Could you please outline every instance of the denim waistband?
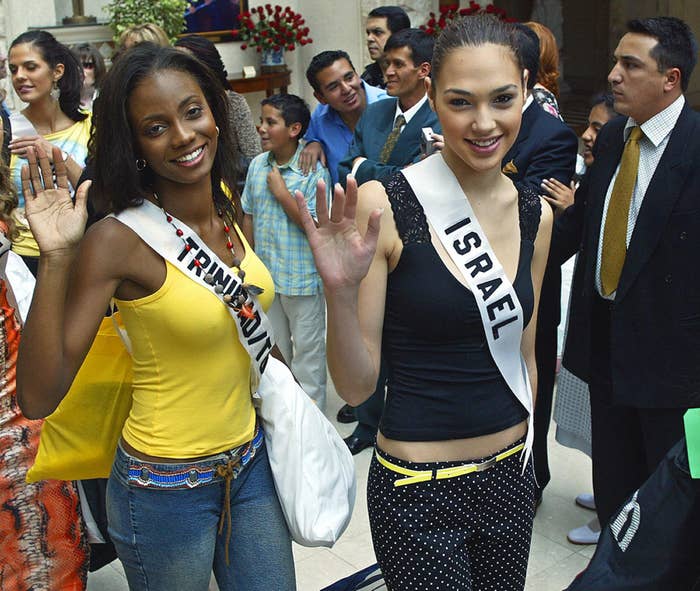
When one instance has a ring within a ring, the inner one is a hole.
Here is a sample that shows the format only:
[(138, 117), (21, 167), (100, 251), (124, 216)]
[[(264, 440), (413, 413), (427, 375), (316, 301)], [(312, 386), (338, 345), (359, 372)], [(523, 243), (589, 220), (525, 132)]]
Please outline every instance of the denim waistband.
[[(127, 484), (141, 488), (170, 489), (190, 489), (237, 477), (243, 469), (251, 460), (264, 441), (264, 434), (260, 427), (256, 426), (253, 438), (248, 442), (230, 450), (194, 462), (160, 463), (145, 461), (128, 454), (120, 445), (117, 450), (114, 469), (118, 471), (121, 478), (126, 480)], [(231, 470), (229, 476), (220, 467), (227, 467)]]

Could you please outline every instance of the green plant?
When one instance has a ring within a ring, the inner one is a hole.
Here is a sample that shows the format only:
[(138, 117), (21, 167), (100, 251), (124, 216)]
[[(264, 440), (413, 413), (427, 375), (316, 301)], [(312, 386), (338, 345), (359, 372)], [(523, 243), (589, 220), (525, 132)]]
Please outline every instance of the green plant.
[(113, 0), (103, 8), (109, 14), (110, 20), (109, 24), (113, 31), (115, 40), (117, 40), (123, 31), (131, 26), (152, 23), (159, 25), (173, 42), (185, 28), (185, 13), (189, 4), (188, 0)]

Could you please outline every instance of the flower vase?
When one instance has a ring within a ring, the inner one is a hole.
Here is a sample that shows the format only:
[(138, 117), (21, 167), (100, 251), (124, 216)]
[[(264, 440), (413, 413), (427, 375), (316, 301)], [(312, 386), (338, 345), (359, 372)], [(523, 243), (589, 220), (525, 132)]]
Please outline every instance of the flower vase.
[(285, 50), (282, 48), (279, 49), (269, 48), (262, 49), (261, 68), (262, 73), (268, 73), (284, 71), (287, 69), (285, 61)]

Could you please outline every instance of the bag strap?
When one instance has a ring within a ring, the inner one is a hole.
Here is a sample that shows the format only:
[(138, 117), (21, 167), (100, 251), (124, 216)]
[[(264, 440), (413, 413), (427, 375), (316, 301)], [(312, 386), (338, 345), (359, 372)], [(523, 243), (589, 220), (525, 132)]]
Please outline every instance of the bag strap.
[[(142, 204), (125, 210), (116, 215), (110, 215), (130, 228), (147, 244), (161, 256), (181, 271), (188, 277), (214, 294), (228, 310), (234, 320), (241, 343), (250, 356), (258, 378), (264, 371), (271, 351), (274, 345), (274, 336), (268, 319), (257, 299), (248, 295), (241, 280), (204, 242), (190, 227), (170, 214), (172, 222), (167, 221), (163, 210), (148, 200), (144, 200)], [(247, 303), (251, 308), (251, 314), (244, 314), (225, 302), (224, 297), (229, 295), (234, 302), (241, 295), (247, 297)], [(178, 237), (171, 224), (182, 230), (182, 235)], [(223, 288), (220, 293), (216, 291), (215, 285)], [(212, 282), (205, 281), (205, 277), (211, 278)]]
[(508, 279), (472, 209), (468, 199), (455, 176), (444, 160), (442, 154), (438, 153), (416, 164), (401, 171), (413, 190), (437, 236), (476, 300), (485, 332), (490, 352), (502, 376), (518, 400), (528, 412), (529, 418), (523, 460), (523, 470), (530, 455), (534, 437), (533, 420), (533, 401), (531, 387), (526, 365), (520, 349), (524, 324), (524, 314), (513, 285)]
[(114, 298), (110, 302), (110, 315), (113, 326), (116, 332), (119, 336), (127, 352), (132, 356), (132, 347), (130, 339), (127, 332), (125, 328), (120, 325), (117, 320), (115, 315), (118, 310), (114, 301)]

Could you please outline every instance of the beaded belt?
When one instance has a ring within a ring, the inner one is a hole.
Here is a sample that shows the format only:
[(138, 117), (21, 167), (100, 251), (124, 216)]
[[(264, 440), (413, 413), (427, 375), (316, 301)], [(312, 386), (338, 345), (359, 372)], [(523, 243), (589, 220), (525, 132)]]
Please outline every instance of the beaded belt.
[[(182, 489), (193, 488), (211, 483), (216, 478), (235, 479), (254, 456), (256, 451), (262, 444), (264, 437), (262, 430), (256, 425), (254, 436), (252, 440), (233, 449), (208, 459), (195, 462), (172, 471), (159, 469), (146, 462), (130, 463), (127, 478), (129, 484), (143, 488), (174, 489)], [(218, 468), (230, 466), (230, 475), (224, 473)], [(206, 466), (197, 465), (202, 463), (210, 464)]]
[(451, 467), (433, 470), (412, 470), (398, 465), (391, 462), (385, 458), (375, 449), (375, 454), (379, 462), (388, 469), (399, 474), (406, 476), (406, 478), (399, 478), (394, 483), (395, 487), (413, 484), (426, 481), (446, 479), (461, 476), (475, 472), (482, 472), (494, 467), (496, 463), (509, 457), (520, 451), (526, 446), (522, 443), (480, 463), (472, 463)]

